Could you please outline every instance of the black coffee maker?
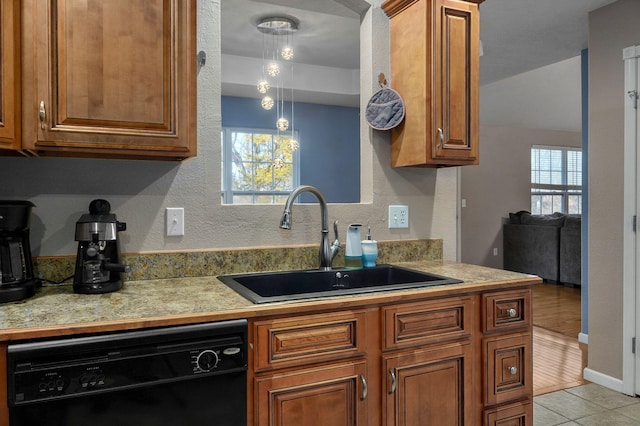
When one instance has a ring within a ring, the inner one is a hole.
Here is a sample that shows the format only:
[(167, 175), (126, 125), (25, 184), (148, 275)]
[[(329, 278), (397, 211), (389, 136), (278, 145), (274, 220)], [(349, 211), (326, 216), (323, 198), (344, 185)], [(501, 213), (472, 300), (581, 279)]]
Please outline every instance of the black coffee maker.
[(107, 200), (97, 199), (91, 202), (89, 206), (89, 214), (83, 214), (76, 223), (75, 239), (78, 243), (78, 247), (73, 288), (74, 292), (85, 294), (96, 294), (116, 291), (123, 287), (123, 273), (130, 272), (130, 267), (121, 263), (121, 259), (119, 243), (118, 232), (126, 230), (126, 223), (117, 221), (115, 214), (110, 213), (111, 206)]
[(0, 303), (21, 300), (33, 296), (37, 288), (41, 285), (40, 280), (34, 278), (30, 241), (30, 226), (31, 210), (34, 204), (28, 201), (12, 200), (0, 200)]

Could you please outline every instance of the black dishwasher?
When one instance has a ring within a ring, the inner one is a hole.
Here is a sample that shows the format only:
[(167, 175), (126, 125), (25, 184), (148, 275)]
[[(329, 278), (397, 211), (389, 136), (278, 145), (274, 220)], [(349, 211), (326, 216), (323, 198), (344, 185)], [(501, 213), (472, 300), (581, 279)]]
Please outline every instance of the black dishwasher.
[(199, 324), (13, 344), (8, 346), (7, 361), (8, 402), (10, 426), (148, 426), (199, 426), (203, 425), (246, 426), (247, 320), (232, 320)]

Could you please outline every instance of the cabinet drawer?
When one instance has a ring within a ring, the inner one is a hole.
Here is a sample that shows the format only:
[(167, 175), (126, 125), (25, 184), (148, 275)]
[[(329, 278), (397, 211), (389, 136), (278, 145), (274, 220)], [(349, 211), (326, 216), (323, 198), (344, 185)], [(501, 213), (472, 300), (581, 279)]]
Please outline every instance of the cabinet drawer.
[(470, 336), (472, 324), (473, 300), (471, 296), (459, 297), (389, 306), (382, 308), (384, 328), (384, 350), (418, 346), (466, 338)]
[(484, 375), (485, 405), (491, 405), (531, 396), (532, 392), (532, 338), (531, 333), (505, 336), (484, 339), (483, 352), (486, 368)]
[(485, 426), (533, 426), (533, 405), (528, 401), (526, 402), (502, 406), (489, 410), (485, 410), (484, 421)]
[(348, 311), (350, 312), (331, 313), (258, 321), (254, 323), (253, 327), (255, 339), (255, 356), (254, 363), (256, 371), (315, 363), (325, 361), (332, 361), (365, 354), (366, 330), (366, 311)]
[(505, 291), (493, 294), (489, 293), (482, 296), (483, 300), (484, 314), (484, 332), (503, 330), (531, 325), (531, 289), (523, 289), (518, 290)]

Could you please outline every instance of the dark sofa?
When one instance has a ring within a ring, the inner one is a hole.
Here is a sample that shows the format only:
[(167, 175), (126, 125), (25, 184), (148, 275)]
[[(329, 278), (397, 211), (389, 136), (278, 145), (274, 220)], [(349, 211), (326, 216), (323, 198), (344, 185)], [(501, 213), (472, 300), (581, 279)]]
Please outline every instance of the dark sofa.
[(516, 213), (510, 213), (509, 218), (503, 225), (503, 255), (504, 269), (519, 272), (534, 274), (548, 281), (557, 282), (573, 285), (581, 285), (581, 219), (579, 215), (567, 215), (560, 213), (555, 213), (551, 215), (532, 215), (528, 212), (523, 211)]

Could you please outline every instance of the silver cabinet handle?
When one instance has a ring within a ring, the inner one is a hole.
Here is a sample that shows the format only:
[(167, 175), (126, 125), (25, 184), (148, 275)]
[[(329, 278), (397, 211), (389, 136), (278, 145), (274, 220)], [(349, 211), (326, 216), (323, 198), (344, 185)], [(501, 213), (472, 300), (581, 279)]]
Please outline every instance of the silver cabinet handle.
[(442, 128), (439, 128), (437, 129), (440, 141), (440, 144), (441, 148), (444, 148), (444, 134)]
[(363, 388), (362, 391), (361, 400), (365, 400), (367, 398), (368, 392), (368, 388), (366, 380), (364, 376), (365, 375), (360, 375), (360, 379), (362, 383)]
[(393, 369), (389, 369), (389, 373), (391, 377), (391, 389), (389, 393), (393, 394), (396, 390), (397, 382), (395, 373)]
[(511, 375), (513, 375), (517, 374), (518, 370), (517, 367), (513, 366), (511, 367), (509, 367), (508, 370)]
[(507, 313), (510, 318), (515, 318), (517, 316), (517, 312), (516, 309), (512, 308), (510, 309), (508, 309)]
[(42, 99), (39, 106), (39, 116), (40, 124), (42, 129), (45, 129), (46, 112), (44, 99), (43, 101)]

